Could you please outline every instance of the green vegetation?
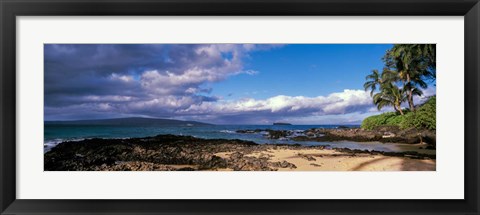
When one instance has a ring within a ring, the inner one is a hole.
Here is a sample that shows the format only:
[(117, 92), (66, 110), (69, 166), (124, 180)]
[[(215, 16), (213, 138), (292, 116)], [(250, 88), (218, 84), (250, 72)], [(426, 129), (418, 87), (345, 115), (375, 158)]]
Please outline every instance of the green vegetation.
[(436, 46), (433, 44), (399, 44), (388, 50), (383, 59), (385, 66), (381, 73), (377, 70), (373, 70), (371, 74), (366, 77), (366, 81), (364, 85), (365, 90), (370, 90), (370, 93), (373, 98), (373, 102), (379, 110), (388, 106), (392, 106), (400, 115), (404, 115), (402, 108), (402, 103), (407, 102), (410, 111), (415, 112), (414, 97), (424, 95), (422, 90), (428, 87), (427, 81), (435, 81), (436, 73), (435, 58)]
[[(369, 90), (374, 103), (380, 111), (385, 107), (392, 106), (395, 111), (369, 117), (363, 120), (361, 127), (365, 129), (370, 130), (380, 126), (397, 126), (402, 129), (415, 128), (436, 130), (436, 96), (431, 97), (423, 104), (417, 107), (414, 103), (414, 96), (423, 96), (423, 90), (428, 87), (427, 81), (435, 82), (436, 77), (436, 62), (435, 58), (436, 46), (433, 44), (396, 44), (392, 49), (388, 50), (383, 58), (385, 65), (382, 71), (373, 70), (371, 74), (367, 76), (364, 85), (365, 91)], [(409, 104), (407, 109), (401, 108), (404, 103)]]
[(411, 112), (405, 116), (406, 118), (402, 124), (399, 126), (402, 128), (422, 128), (434, 130), (436, 129), (436, 98), (437, 97), (433, 96), (416, 110), (415, 112)]
[(398, 112), (389, 112), (369, 117), (363, 120), (361, 128), (368, 130), (372, 130), (378, 126), (397, 126), (402, 129), (414, 128), (436, 130), (436, 97), (432, 96), (424, 103), (417, 108), (415, 112), (405, 110), (403, 115)]

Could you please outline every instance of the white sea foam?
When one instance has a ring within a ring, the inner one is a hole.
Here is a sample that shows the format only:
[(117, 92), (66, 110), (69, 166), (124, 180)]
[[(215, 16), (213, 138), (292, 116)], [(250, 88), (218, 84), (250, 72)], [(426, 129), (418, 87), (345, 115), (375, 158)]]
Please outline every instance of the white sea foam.
[(58, 139), (46, 140), (45, 139), (44, 146), (44, 153), (48, 152), (49, 151), (54, 147), (59, 144), (63, 142), (70, 141), (76, 142), (84, 140), (83, 138), (69, 139), (64, 139), (56, 138)]
[(291, 138), (300, 136), (304, 136), (304, 130), (291, 130), (292, 133), (286, 137)]
[(220, 130), (221, 133), (236, 133), (236, 131), (226, 130)]

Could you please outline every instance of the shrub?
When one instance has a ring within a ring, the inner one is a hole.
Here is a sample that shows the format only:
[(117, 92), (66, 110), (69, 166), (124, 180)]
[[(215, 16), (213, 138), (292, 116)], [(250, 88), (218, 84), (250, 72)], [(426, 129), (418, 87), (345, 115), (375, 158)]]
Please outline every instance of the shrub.
[(424, 128), (432, 130), (436, 129), (436, 96), (432, 97), (419, 107), (417, 108), (416, 112), (412, 113), (406, 115), (406, 120), (399, 126), (402, 128)]
[(376, 127), (382, 124), (379, 120), (380, 116), (381, 115), (376, 115), (378, 116), (371, 116), (366, 118), (362, 121), (361, 128), (368, 130), (371, 130)]
[[(378, 126), (385, 125), (395, 125), (393, 124), (389, 124), (392, 122), (391, 118), (394, 118), (397, 114), (393, 112), (388, 112), (382, 114), (368, 117), (363, 120), (361, 127), (362, 128), (367, 130), (371, 130)], [(386, 122), (391, 122), (389, 123)]]
[(412, 128), (427, 129), (433, 130), (436, 129), (436, 97), (434, 96), (429, 98), (426, 102), (418, 107), (415, 112), (411, 112), (407, 110), (404, 111), (404, 116), (394, 112), (389, 112), (378, 115), (368, 117), (364, 119), (362, 123), (361, 128), (368, 130), (372, 130), (378, 126), (389, 125), (399, 126), (402, 129)]

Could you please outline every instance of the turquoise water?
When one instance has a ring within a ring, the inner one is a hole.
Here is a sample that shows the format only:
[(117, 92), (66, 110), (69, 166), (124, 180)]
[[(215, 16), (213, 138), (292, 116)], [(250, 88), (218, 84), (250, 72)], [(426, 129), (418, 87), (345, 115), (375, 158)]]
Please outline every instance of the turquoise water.
[[(405, 144), (385, 144), (377, 142), (373, 142), (365, 143), (348, 141), (324, 142), (295, 141), (286, 139), (282, 140), (274, 140), (266, 138), (262, 132), (258, 133), (248, 134), (237, 133), (234, 131), (241, 130), (268, 129), (277, 130), (288, 130), (300, 132), (312, 128), (335, 128), (339, 126), (335, 125), (228, 125), (186, 126), (173, 127), (165, 126), (140, 126), (136, 127), (128, 126), (83, 125), (61, 125), (45, 124), (44, 135), (44, 152), (46, 152), (59, 143), (66, 141), (77, 141), (90, 138), (128, 138), (154, 136), (162, 134), (185, 135), (208, 139), (238, 139), (252, 141), (261, 144), (269, 143), (270, 144), (290, 144), (313, 145), (328, 145), (332, 147), (357, 149), (368, 150), (391, 151), (402, 151), (418, 149), (418, 147), (414, 148)], [(359, 126), (350, 126), (354, 128)]]
[(262, 134), (245, 134), (237, 133), (234, 131), (241, 130), (268, 129), (277, 130), (288, 130), (301, 131), (313, 128), (334, 128), (339, 126), (333, 125), (220, 125), (198, 126), (180, 126), (176, 127), (162, 126), (141, 126), (137, 127), (127, 126), (84, 125), (59, 125), (45, 124), (44, 137), (45, 142), (68, 140), (77, 140), (89, 138), (121, 138), (142, 137), (153, 136), (161, 134), (187, 135), (200, 138), (215, 139), (238, 139), (254, 141), (258, 143), (275, 142), (275, 140), (271, 140), (264, 138)]

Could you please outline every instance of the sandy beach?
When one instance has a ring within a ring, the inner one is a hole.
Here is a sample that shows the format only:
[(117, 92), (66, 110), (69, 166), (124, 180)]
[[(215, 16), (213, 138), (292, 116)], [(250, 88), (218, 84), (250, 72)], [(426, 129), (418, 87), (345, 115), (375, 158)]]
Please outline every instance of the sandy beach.
[[(289, 163), (294, 164), (297, 168), (278, 168), (278, 171), (435, 171), (436, 161), (431, 159), (414, 159), (407, 157), (396, 157), (380, 155), (362, 154), (356, 154), (341, 152), (335, 150), (323, 149), (301, 149), (297, 150), (293, 149), (271, 149), (265, 151), (248, 154), (244, 156), (260, 157), (265, 156), (269, 157), (272, 162), (281, 162), (285, 161)], [(227, 159), (232, 153), (218, 153), (217, 155)]]

